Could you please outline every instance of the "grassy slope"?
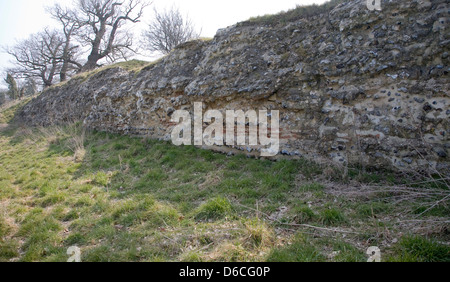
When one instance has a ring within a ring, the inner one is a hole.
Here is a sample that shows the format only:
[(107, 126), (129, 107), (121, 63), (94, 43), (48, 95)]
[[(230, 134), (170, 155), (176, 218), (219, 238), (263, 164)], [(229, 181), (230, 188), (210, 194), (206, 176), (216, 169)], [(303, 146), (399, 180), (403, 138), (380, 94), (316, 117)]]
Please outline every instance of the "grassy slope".
[[(103, 71), (114, 68), (121, 68), (126, 70), (130, 72), (138, 73), (146, 67), (156, 64), (159, 60), (153, 62), (149, 62), (138, 60), (132, 60), (116, 63), (98, 68), (94, 70), (77, 74), (70, 79), (76, 81), (76, 80), (85, 81), (95, 75)], [(50, 87), (60, 87), (68, 83), (69, 79), (68, 81), (61, 82)]]
[[(176, 147), (167, 143), (95, 132), (85, 132), (77, 125), (60, 128), (34, 129), (11, 124), (0, 131), (0, 261), (67, 261), (66, 251), (71, 246), (81, 247), (83, 261), (367, 261), (365, 250), (372, 245), (382, 245), (383, 259), (397, 261), (450, 261), (449, 247), (417, 235), (431, 233), (441, 241), (448, 241), (448, 225), (439, 230), (411, 231), (411, 226), (399, 226), (394, 223), (401, 217), (400, 212), (413, 216), (418, 204), (399, 205), (386, 192), (378, 197), (356, 198), (335, 195), (323, 176), (327, 170), (307, 161), (269, 161), (249, 159), (244, 156), (230, 157), (190, 147)], [(448, 219), (448, 204), (438, 206), (421, 219)], [(2, 110), (2, 123), (9, 122), (17, 107)], [(371, 174), (359, 174), (360, 179), (382, 181), (383, 176)], [(294, 224), (307, 224), (326, 229), (311, 228)], [(337, 181), (330, 185), (343, 185)], [(272, 220), (278, 213), (278, 220)]]
[(23, 99), (9, 102), (6, 104), (0, 106), (0, 124), (7, 124), (11, 122), (12, 121), (17, 110), (27, 104), (32, 98), (33, 97), (28, 97)]
[(311, 5), (299, 5), (295, 8), (287, 11), (276, 14), (272, 14), (251, 18), (248, 20), (239, 24), (248, 25), (275, 25), (284, 24), (302, 19), (320, 15), (321, 14), (329, 13), (334, 8), (338, 5), (347, 1), (343, 0), (330, 0), (320, 5), (315, 4)]

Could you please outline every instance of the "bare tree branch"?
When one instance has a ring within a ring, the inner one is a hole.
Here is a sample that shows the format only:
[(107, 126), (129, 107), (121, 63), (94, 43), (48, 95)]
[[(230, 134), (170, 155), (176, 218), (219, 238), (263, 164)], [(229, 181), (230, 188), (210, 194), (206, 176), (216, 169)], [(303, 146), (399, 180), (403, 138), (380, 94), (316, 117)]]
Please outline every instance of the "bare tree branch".
[(51, 8), (46, 9), (52, 16), (52, 17), (60, 22), (62, 26), (62, 30), (65, 38), (62, 57), (63, 61), (60, 73), (60, 81), (65, 81), (67, 78), (69, 70), (73, 70), (80, 71), (81, 69), (80, 64), (77, 59), (79, 48), (80, 47), (72, 44), (73, 37), (78, 31), (81, 27), (78, 21), (74, 20), (75, 16), (74, 11), (66, 8), (61, 7), (59, 4), (57, 4)]
[(161, 52), (166, 55), (178, 45), (194, 39), (199, 38), (200, 34), (196, 31), (192, 22), (188, 17), (184, 18), (178, 8), (173, 7), (169, 10), (166, 10), (162, 12), (158, 12), (155, 8), (155, 18), (149, 25), (147, 30), (143, 33), (144, 43), (149, 51), (156, 52)]
[(87, 62), (83, 66), (83, 71), (90, 70), (96, 67), (99, 61), (104, 58), (108, 58), (114, 60), (123, 54), (126, 49), (131, 50), (132, 44), (131, 36), (127, 33), (121, 32), (125, 23), (135, 23), (139, 22), (144, 10), (148, 3), (141, 0), (78, 0), (76, 10), (70, 17), (75, 22), (80, 26), (79, 38), (91, 47)]
[(5, 49), (6, 53), (14, 57), (16, 68), (8, 70), (18, 78), (39, 78), (44, 86), (45, 87), (52, 86), (55, 75), (61, 70), (61, 64), (63, 61), (63, 51), (65, 41), (62, 34), (54, 30), (49, 30), (47, 29), (42, 32), (32, 35), (27, 39), (20, 42), (13, 47)]

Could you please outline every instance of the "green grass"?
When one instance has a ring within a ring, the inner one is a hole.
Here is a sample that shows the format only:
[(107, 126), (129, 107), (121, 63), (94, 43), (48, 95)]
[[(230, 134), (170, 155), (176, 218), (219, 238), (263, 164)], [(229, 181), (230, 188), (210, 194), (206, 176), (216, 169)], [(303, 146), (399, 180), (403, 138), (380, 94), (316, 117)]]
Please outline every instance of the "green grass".
[(212, 220), (216, 219), (223, 218), (228, 215), (230, 215), (232, 211), (232, 206), (228, 200), (224, 198), (220, 197), (209, 200), (207, 203), (201, 205), (196, 212), (195, 218), (198, 220)]
[(345, 242), (338, 241), (336, 242), (331, 242), (333, 249), (336, 253), (336, 255), (333, 259), (333, 261), (338, 262), (363, 262), (367, 261), (367, 258), (365, 254), (361, 250), (350, 244)]
[[(165, 142), (136, 138), (101, 132), (84, 132), (79, 124), (46, 128), (30, 128), (12, 123), (15, 112), (25, 103), (9, 108), (3, 108), (1, 112), (9, 126), (0, 130), (0, 261), (67, 261), (67, 249), (72, 246), (81, 247), (83, 261), (364, 261), (366, 242), (383, 242), (383, 233), (388, 228), (390, 237), (406, 232), (389, 223), (397, 221), (391, 216), (404, 207), (379, 198), (359, 199), (336, 196), (327, 190), (329, 185), (321, 182), (322, 167), (307, 160), (282, 160), (276, 161), (249, 159), (245, 155), (229, 156), (186, 146), (177, 147)], [(424, 241), (419, 237), (401, 240), (387, 249), (391, 260), (434, 261), (446, 261), (448, 250), (440, 244)], [(349, 234), (345, 237), (318, 229), (283, 224), (307, 224), (326, 229), (355, 230), (365, 235)], [(442, 208), (425, 216), (444, 216)], [(418, 209), (422, 203), (418, 202), (408, 206), (411, 212)], [(275, 221), (269, 219), (270, 215), (276, 214), (283, 211)], [(443, 241), (447, 240), (445, 232), (436, 236)], [(328, 257), (333, 251), (337, 255)]]
[(321, 14), (330, 12), (333, 8), (346, 1), (340, 0), (331, 0), (323, 4), (319, 5), (314, 4), (306, 6), (298, 6), (295, 8), (288, 11), (277, 14), (271, 15), (267, 15), (249, 19), (248, 21), (241, 23), (247, 25), (259, 24), (270, 25), (285, 24), (291, 22), (296, 21), (300, 19), (319, 15)]
[[(130, 72), (138, 73), (146, 67), (153, 65), (157, 62), (150, 62), (138, 60), (129, 60), (131, 61), (126, 61), (112, 64), (108, 65), (89, 71), (78, 74), (71, 78), (75, 81), (76, 80), (85, 81), (94, 76), (106, 70), (116, 68), (121, 68), (126, 70)], [(60, 87), (67, 84), (68, 80), (63, 82), (59, 83), (50, 87)]]
[(380, 202), (374, 202), (372, 203), (362, 204), (357, 207), (356, 210), (359, 215), (363, 218), (372, 217), (388, 212), (392, 209), (391, 208), (388, 204)]
[[(233, 202), (239, 202), (254, 205), (257, 200), (279, 198), (280, 190), (294, 188), (295, 174), (304, 162), (276, 162), (252, 160), (242, 156), (230, 157), (190, 147), (176, 147), (163, 142), (133, 138), (98, 132), (87, 133), (83, 142), (84, 158), (77, 160), (71, 146), (82, 135), (78, 124), (64, 127), (43, 129), (16, 128), (14, 132), (0, 132), (0, 162), (7, 165), (0, 167), (0, 179), (4, 185), (0, 191), (0, 201), (9, 201), (7, 214), (15, 220), (17, 226), (12, 238), (6, 240), (2, 260), (15, 259), (25, 261), (66, 261), (65, 250), (74, 244), (82, 248), (84, 261), (145, 261), (162, 260), (167, 261), (194, 260), (198, 252), (184, 253), (185, 246), (191, 244), (201, 249), (201, 261), (213, 256), (219, 261), (233, 260), (264, 260), (261, 250), (270, 248), (275, 243), (261, 235), (268, 233), (266, 224), (249, 224), (243, 209), (235, 208)], [(1, 226), (2, 237), (12, 232), (2, 221)], [(202, 243), (207, 236), (212, 237), (209, 249), (204, 249)], [(273, 203), (260, 205), (262, 210), (269, 211)], [(216, 253), (221, 249), (227, 250), (228, 255)], [(18, 238), (24, 243), (18, 246)]]
[(269, 255), (268, 262), (318, 262), (325, 261), (326, 257), (321, 253), (319, 248), (315, 245), (310, 238), (303, 236), (298, 236), (291, 245), (273, 250)]
[(0, 124), (6, 124), (11, 122), (14, 118), (15, 114), (19, 108), (23, 107), (26, 104), (32, 99), (32, 97), (29, 97), (19, 100), (12, 101), (7, 104), (1, 106), (0, 109)]
[(318, 183), (313, 183), (309, 184), (306, 184), (301, 186), (300, 189), (301, 190), (305, 192), (308, 191), (322, 191), (324, 190), (324, 186), (322, 184)]
[(450, 245), (445, 245), (434, 240), (418, 236), (406, 236), (400, 241), (397, 252), (398, 250), (399, 255), (395, 256), (388, 259), (392, 261), (415, 262), (450, 262)]
[(293, 208), (293, 212), (294, 216), (296, 222), (301, 224), (313, 222), (317, 217), (317, 214), (309, 207), (305, 205), (300, 205), (302, 206), (297, 206)]
[(319, 217), (322, 224), (326, 225), (330, 225), (333, 226), (342, 224), (346, 222), (347, 221), (345, 217), (340, 210), (333, 208), (328, 208), (321, 211), (321, 212)]

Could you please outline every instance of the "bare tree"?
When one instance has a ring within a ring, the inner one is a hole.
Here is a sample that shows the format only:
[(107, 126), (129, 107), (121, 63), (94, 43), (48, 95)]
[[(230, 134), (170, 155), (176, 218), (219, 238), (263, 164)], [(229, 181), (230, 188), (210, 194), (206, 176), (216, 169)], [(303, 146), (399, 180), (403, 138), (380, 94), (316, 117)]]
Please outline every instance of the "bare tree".
[(0, 89), (0, 106), (6, 102), (7, 98), (6, 99), (7, 93), (8, 92), (5, 92)]
[(156, 52), (162, 52), (163, 54), (167, 54), (177, 46), (190, 40), (192, 40), (200, 37), (200, 33), (195, 30), (195, 26), (187, 16), (185, 19), (177, 7), (170, 8), (172, 9), (159, 12), (154, 8), (155, 18), (149, 25), (147, 30), (143, 32), (144, 43), (149, 51)]
[(18, 78), (39, 78), (44, 86), (45, 87), (52, 86), (55, 75), (60, 71), (63, 58), (63, 48), (65, 41), (62, 35), (58, 32), (54, 30), (47, 30), (47, 29), (42, 32), (32, 35), (27, 39), (20, 42), (11, 48), (7, 48), (6, 52), (15, 58), (15, 68), (8, 70)]
[(30, 96), (34, 95), (38, 91), (36, 83), (33, 78), (27, 78), (24, 83), (24, 85), (20, 88), (23, 90), (24, 94), (24, 96)]
[[(61, 32), (54, 30), (47, 30), (33, 35), (28, 39), (20, 42), (11, 48), (5, 48), (6, 52), (15, 58), (15, 68), (8, 70), (19, 79), (32, 78), (40, 78), (45, 89), (53, 84), (55, 76), (59, 73), (59, 80), (64, 81), (75, 72), (91, 70), (97, 67), (98, 61), (104, 58), (114, 61), (120, 57), (126, 57), (127, 50), (131, 50), (133, 36), (124, 30), (124, 25), (128, 22), (137, 23), (142, 16), (143, 10), (148, 4), (142, 0), (77, 0), (77, 6), (73, 9), (62, 8), (59, 4), (47, 9), (53, 17), (61, 23), (62, 28)], [(90, 53), (86, 63), (82, 64), (78, 58), (81, 45), (90, 47)], [(80, 44), (73, 44), (78, 41)]]
[(119, 57), (125, 55), (126, 50), (132, 50), (132, 35), (123, 29), (126, 22), (138, 23), (143, 14), (143, 10), (148, 4), (142, 0), (78, 0), (76, 8), (70, 16), (71, 21), (77, 23), (80, 28), (79, 36), (84, 43), (91, 47), (87, 62), (83, 65), (82, 70), (85, 71), (93, 69), (97, 67), (98, 61), (105, 58), (109, 59), (113, 61)]
[(8, 94), (11, 100), (16, 100), (14, 99), (20, 98), (20, 92), (15, 79), (10, 73), (7, 73), (7, 76), (5, 80), (8, 86), (8, 90), (7, 94)]
[(78, 57), (79, 45), (72, 45), (74, 34), (75, 36), (80, 28), (80, 24), (74, 20), (75, 16), (73, 11), (69, 9), (61, 7), (59, 4), (57, 4), (51, 8), (47, 9), (54, 19), (58, 20), (62, 26), (62, 31), (65, 37), (65, 41), (63, 45), (62, 54), (62, 64), (60, 72), (60, 81), (64, 81), (68, 78), (68, 73), (72, 70), (81, 71), (83, 65), (79, 62), (77, 58)]

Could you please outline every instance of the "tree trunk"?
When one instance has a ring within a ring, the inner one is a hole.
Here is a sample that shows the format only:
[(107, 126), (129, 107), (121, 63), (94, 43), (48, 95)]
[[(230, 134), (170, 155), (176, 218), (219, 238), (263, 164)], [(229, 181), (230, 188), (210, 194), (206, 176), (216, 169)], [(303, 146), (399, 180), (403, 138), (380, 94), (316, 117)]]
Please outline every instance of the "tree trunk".
[(66, 81), (67, 77), (68, 64), (69, 63), (65, 61), (63, 64), (63, 65), (60, 72), (60, 80), (61, 82)]
[(83, 65), (82, 72), (90, 71), (96, 68), (97, 67), (97, 63), (100, 59), (100, 56), (97, 54), (91, 54), (90, 56), (89, 54), (88, 60), (84, 66)]

